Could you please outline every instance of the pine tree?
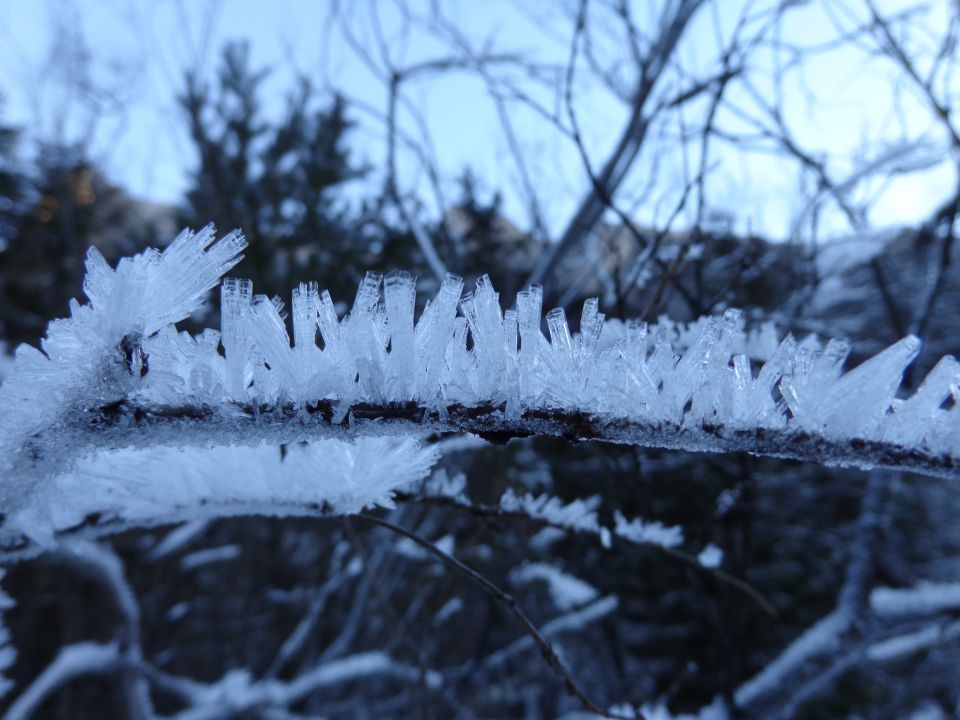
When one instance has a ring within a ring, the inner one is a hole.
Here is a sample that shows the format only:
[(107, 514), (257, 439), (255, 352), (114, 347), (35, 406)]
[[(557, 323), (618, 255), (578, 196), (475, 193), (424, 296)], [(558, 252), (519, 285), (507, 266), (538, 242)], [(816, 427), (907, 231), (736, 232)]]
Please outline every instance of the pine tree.
[(255, 292), (286, 297), (290, 287), (313, 279), (338, 291), (354, 286), (361, 268), (380, 265), (385, 257), (404, 258), (406, 253), (387, 251), (386, 245), (409, 243), (402, 234), (385, 232), (376, 205), (351, 210), (340, 198), (348, 183), (364, 175), (364, 169), (353, 162), (345, 142), (351, 126), (344, 100), (336, 95), (325, 105), (319, 105), (316, 90), (305, 78), (289, 96), (283, 118), (275, 124), (262, 114), (261, 93), (268, 71), (251, 69), (249, 47), (245, 44), (229, 44), (223, 51), (221, 66), (213, 89), (191, 74), (179, 103), (185, 111), (198, 160), (180, 224), (195, 227), (212, 220), (219, 228), (243, 227), (249, 243), (247, 258), (236, 272), (253, 280)]
[(18, 165), (15, 154), (19, 134), (19, 130), (13, 127), (0, 125), (0, 252), (8, 245), (12, 237), (17, 216), (22, 210), (22, 204), (25, 192), (25, 179)]
[(512, 224), (502, 213), (502, 194), (498, 191), (486, 194), (472, 171), (467, 168), (458, 179), (459, 195), (452, 209), (447, 215), (446, 229), (451, 237), (447, 238), (439, 229), (435, 234), (437, 245), (449, 267), (466, 276), (469, 285), (477, 278), (469, 275), (472, 269), (487, 268), (494, 285), (507, 297), (511, 297), (519, 290), (531, 271), (541, 248), (533, 238)]
[(12, 344), (23, 342), (37, 343), (50, 319), (66, 315), (69, 299), (82, 297), (83, 261), (88, 247), (96, 246), (111, 263), (141, 248), (148, 241), (153, 241), (149, 231), (135, 226), (136, 206), (121, 188), (108, 181), (80, 147), (49, 146), (40, 147), (32, 179), (22, 175), (9, 175), (10, 180), (2, 180), (19, 198), (6, 218), (10, 235), (0, 255), (0, 315), (3, 319), (3, 336)]

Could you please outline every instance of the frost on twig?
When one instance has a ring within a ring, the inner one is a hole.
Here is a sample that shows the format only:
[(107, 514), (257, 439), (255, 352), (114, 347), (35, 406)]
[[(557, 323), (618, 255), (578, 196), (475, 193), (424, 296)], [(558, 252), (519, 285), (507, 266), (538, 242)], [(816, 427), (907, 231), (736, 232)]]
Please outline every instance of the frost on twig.
[(540, 528), (561, 533), (591, 535), (597, 538), (603, 547), (609, 549), (616, 542), (653, 549), (695, 568), (711, 573), (716, 580), (736, 588), (747, 595), (772, 617), (777, 615), (775, 608), (751, 585), (721, 569), (722, 551), (711, 543), (698, 554), (692, 554), (679, 548), (684, 540), (683, 528), (676, 526), (666, 526), (659, 522), (635, 518), (628, 519), (618, 511), (614, 512), (615, 526), (609, 527), (600, 523), (597, 510), (602, 500), (599, 495), (574, 500), (568, 503), (547, 494), (536, 496), (529, 493), (518, 495), (509, 488), (494, 506), (474, 503), (465, 492), (466, 480), (462, 474), (449, 477), (444, 469), (440, 467), (416, 492), (406, 488), (394, 493), (397, 500), (436, 505), (461, 511), (478, 517), (519, 520)]
[[(279, 300), (254, 295), (251, 282), (229, 278), (222, 283), (222, 327), (193, 337), (174, 328), (238, 260), (245, 243), (237, 232), (216, 241), (211, 226), (197, 233), (184, 232), (162, 253), (150, 250), (111, 269), (94, 249), (88, 257), (85, 287), (89, 305), (71, 304), (71, 318), (52, 322), (40, 351), (21, 345), (14, 371), (0, 389), (0, 468), (7, 543), (13, 531), (54, 532), (77, 520), (77, 509), (60, 518), (48, 503), (49, 489), (100, 488), (89, 497), (136, 497), (143, 517), (145, 503), (156, 501), (163, 515), (171, 500), (149, 484), (126, 454), (147, 451), (166, 463), (181, 447), (272, 446), (329, 438), (416, 436), (439, 431), (469, 431), (495, 441), (535, 434), (711, 452), (738, 451), (840, 465), (893, 467), (947, 477), (959, 476), (960, 411), (949, 404), (960, 384), (960, 367), (952, 357), (941, 361), (911, 398), (898, 398), (903, 371), (917, 355), (920, 340), (909, 336), (845, 374), (841, 370), (850, 348), (844, 340), (783, 339), (760, 366), (743, 352), (746, 334), (738, 311), (700, 321), (685, 348), (677, 347), (672, 327), (629, 323), (617, 338), (593, 299), (585, 302), (578, 333), (572, 334), (561, 308), (546, 314), (549, 339), (542, 332), (542, 292), (536, 285), (518, 294), (515, 308), (502, 311), (499, 297), (485, 276), (464, 296), (462, 279), (448, 274), (436, 296), (415, 319), (415, 278), (403, 272), (365, 275), (349, 313), (341, 318), (329, 294), (305, 283), (292, 292), (292, 345)], [(305, 501), (301, 486), (278, 478), (250, 498), (223, 473), (202, 493), (187, 492), (176, 502), (234, 504), (245, 511), (265, 511), (272, 492), (279, 504)], [(352, 498), (370, 503), (387, 497), (394, 484), (370, 472)], [(203, 485), (191, 462), (171, 463), (168, 482), (182, 491)], [(101, 472), (101, 461), (122, 472)], [(329, 502), (318, 491), (312, 502)]]

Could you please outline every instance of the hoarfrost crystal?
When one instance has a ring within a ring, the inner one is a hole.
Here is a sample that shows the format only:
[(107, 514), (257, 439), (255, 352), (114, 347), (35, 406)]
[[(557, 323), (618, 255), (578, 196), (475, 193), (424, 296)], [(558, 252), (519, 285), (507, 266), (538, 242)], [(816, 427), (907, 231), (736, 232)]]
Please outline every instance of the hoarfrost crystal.
[[(535, 284), (517, 295), (515, 309), (506, 309), (486, 275), (464, 296), (462, 278), (448, 274), (437, 294), (416, 318), (415, 278), (403, 272), (365, 274), (347, 316), (339, 317), (331, 296), (313, 284), (302, 284), (292, 293), (292, 343), (279, 302), (257, 295), (250, 281), (227, 278), (221, 285), (222, 328), (191, 336), (174, 327), (201, 304), (205, 294), (238, 261), (245, 242), (238, 232), (216, 241), (212, 226), (195, 233), (185, 231), (162, 253), (150, 250), (110, 268), (94, 249), (89, 253), (84, 288), (90, 304), (71, 303), (71, 318), (52, 322), (40, 351), (21, 345), (14, 369), (0, 389), (0, 500), (5, 511), (25, 507), (24, 497), (40, 492), (49, 479), (79, 472), (78, 457), (126, 448), (278, 444), (332, 437), (391, 436), (467, 430), (495, 440), (538, 434), (715, 452), (740, 451), (844, 465), (899, 467), (949, 477), (960, 475), (960, 412), (954, 403), (960, 386), (960, 364), (946, 357), (911, 397), (898, 398), (903, 372), (918, 354), (920, 341), (909, 336), (845, 374), (841, 368), (851, 349), (846, 340), (776, 339), (768, 325), (749, 333), (736, 309), (680, 329), (669, 324), (607, 323), (595, 299), (585, 302), (576, 334), (571, 332), (564, 309), (548, 311), (543, 334), (543, 291)], [(762, 357), (744, 350), (763, 345)]]

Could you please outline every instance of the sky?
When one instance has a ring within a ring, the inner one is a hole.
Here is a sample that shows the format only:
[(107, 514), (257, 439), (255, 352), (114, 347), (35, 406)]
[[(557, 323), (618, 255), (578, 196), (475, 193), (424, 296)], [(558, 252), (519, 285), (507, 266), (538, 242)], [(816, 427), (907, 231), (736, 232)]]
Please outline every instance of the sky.
[[(278, 115), (295, 76), (305, 74), (326, 91), (346, 94), (358, 125), (350, 137), (355, 158), (377, 169), (386, 167), (382, 115), (387, 96), (382, 78), (367, 67), (340, 27), (331, 25), (332, 2), (225, 0), (40, 0), (28, 3), (0, 0), (0, 91), (5, 97), (2, 120), (25, 128), (24, 153), (35, 139), (83, 140), (111, 178), (142, 199), (173, 203), (183, 196), (195, 159), (175, 99), (188, 69), (210, 78), (224, 43), (241, 38), (250, 42), (254, 65), (272, 68), (265, 92), (267, 113)], [(941, 135), (921, 97), (909, 90), (888, 63), (848, 44), (815, 55), (781, 84), (786, 121), (797, 142), (842, 179), (906, 141), (916, 147), (905, 159), (924, 170), (894, 181), (874, 180), (857, 186), (856, 199), (874, 199), (865, 224), (875, 229), (918, 222), (951, 193), (956, 181)], [(423, 76), (406, 87), (406, 97), (422, 118), (401, 109), (401, 126), (413, 136), (426, 127), (448, 204), (459, 175), (469, 167), (487, 190), (503, 192), (505, 213), (521, 227), (530, 226), (530, 214), (519, 172), (485, 85), (474, 73)], [(749, 151), (716, 141), (710, 154), (708, 198), (712, 206), (733, 216), (737, 229), (785, 239), (814, 208), (793, 164), (762, 148)], [(562, 68), (570, 54), (571, 16), (555, 5), (526, 0), (442, 1), (443, 14), (470, 40), (529, 57), (546, 66)], [(568, 139), (523, 105), (513, 104), (510, 115), (551, 236), (558, 236), (589, 185), (582, 159)], [(677, 127), (664, 125), (648, 142), (618, 199), (630, 215), (647, 224), (665, 221), (696, 162), (697, 145), (682, 149), (676, 141)], [(408, 31), (394, 3), (346, 3), (360, 48), (379, 58), (370, 7), (376, 7), (391, 58), (401, 65), (450, 53), (430, 32)], [(593, 165), (601, 164), (627, 117), (628, 106), (581, 69), (574, 91), (584, 144)], [(687, 68), (711, 68), (719, 38), (730, 32), (743, 4), (735, 0), (719, 0), (696, 17), (677, 55)], [(782, 29), (781, 40), (807, 47), (828, 43), (836, 35), (837, 1), (798, 6)], [(430, 208), (436, 199), (416, 155), (401, 151), (398, 168), (404, 187), (413, 189)], [(827, 236), (850, 234), (849, 223), (828, 203), (819, 214)], [(753, 90), (771, 98), (769, 52), (761, 47), (752, 61), (760, 70)], [(656, 23), (656, 2), (635, 2), (634, 7), (641, 28)], [(563, 104), (560, 90), (524, 85), (547, 107)], [(614, 42), (598, 49), (614, 68), (628, 51)], [(428, 18), (433, 9), (426, 0), (409, 2), (411, 12)], [(750, 92), (734, 87), (730, 97), (750, 107)], [(369, 183), (353, 190), (357, 197), (377, 190), (377, 173)], [(743, 120), (727, 112), (724, 127), (746, 129)], [(884, 10), (898, 10), (905, 2), (883, 2)], [(923, 21), (935, 28), (940, 19), (935, 12)], [(679, 222), (690, 221), (693, 208), (686, 208)]]

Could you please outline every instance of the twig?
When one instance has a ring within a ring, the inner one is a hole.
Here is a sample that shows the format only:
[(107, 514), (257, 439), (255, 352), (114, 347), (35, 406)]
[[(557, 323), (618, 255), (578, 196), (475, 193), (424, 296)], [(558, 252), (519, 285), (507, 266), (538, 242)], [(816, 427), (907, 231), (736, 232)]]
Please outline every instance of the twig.
[[(889, 476), (885, 473), (871, 473), (863, 497), (860, 514), (842, 586), (834, 609), (787, 646), (784, 651), (755, 676), (741, 686), (735, 693), (735, 702), (740, 709), (755, 714), (759, 706), (796, 708), (797, 693), (806, 693), (811, 686), (820, 687), (812, 678), (825, 674), (833, 678), (833, 670), (847, 665), (837, 665), (833, 660), (837, 655), (847, 651), (851, 643), (861, 640), (862, 631), (858, 627), (859, 620), (869, 615), (868, 601), (870, 584), (873, 577), (876, 547), (883, 520), (883, 510), (889, 494)], [(815, 662), (827, 662), (826, 669), (813, 675), (808, 670)], [(787, 695), (779, 698), (778, 693)]]
[[(56, 550), (52, 556), (93, 577), (106, 592), (120, 619), (120, 643), (116, 650), (119, 659), (127, 663), (139, 663), (143, 658), (141, 642), (140, 611), (135, 594), (125, 578), (122, 561), (112, 550), (103, 545), (85, 541), (71, 540)], [(145, 720), (154, 716), (147, 683), (127, 666), (121, 666), (120, 679), (130, 720)]]
[[(600, 532), (577, 526), (557, 523), (545, 518), (536, 517), (520, 511), (507, 510), (497, 506), (472, 503), (445, 496), (418, 495), (413, 493), (401, 492), (395, 495), (396, 501), (428, 504), (453, 509), (479, 517), (491, 519), (509, 519), (527, 522), (538, 527), (551, 527), (567, 534), (586, 533), (597, 535)], [(778, 615), (776, 608), (751, 584), (718, 568), (705, 567), (693, 554), (653, 542), (640, 543), (618, 536), (622, 540), (663, 554), (713, 576), (719, 581), (739, 590), (756, 602), (765, 613), (774, 618)]]
[(361, 513), (354, 516), (368, 522), (383, 527), (412, 541), (436, 557), (448, 567), (462, 574), (480, 587), (513, 616), (539, 648), (551, 670), (561, 679), (567, 692), (577, 698), (585, 710), (603, 717), (617, 717), (603, 710), (591, 700), (577, 684), (566, 669), (553, 647), (517, 604), (514, 598), (484, 576), (415, 533), (376, 516)]
[(108, 674), (116, 671), (122, 663), (119, 648), (114, 644), (102, 644), (87, 642), (82, 642), (63, 647), (55, 658), (27, 688), (10, 707), (3, 720), (28, 720), (47, 698), (64, 685), (76, 678), (94, 674)]

